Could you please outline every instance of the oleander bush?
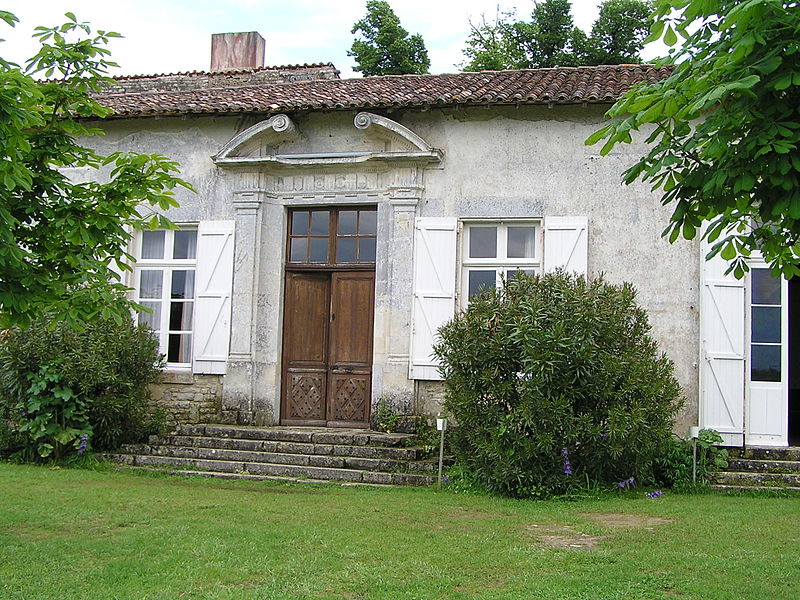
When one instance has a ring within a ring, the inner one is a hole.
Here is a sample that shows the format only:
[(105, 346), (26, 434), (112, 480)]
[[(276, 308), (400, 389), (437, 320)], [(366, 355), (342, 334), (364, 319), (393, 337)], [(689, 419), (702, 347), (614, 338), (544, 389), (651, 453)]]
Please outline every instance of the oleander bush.
[(671, 445), (673, 420), (684, 401), (670, 361), (651, 337), (647, 314), (637, 305), (635, 291), (630, 284), (610, 285), (601, 277), (588, 281), (583, 277), (559, 271), (539, 276), (516, 275), (501, 287), (472, 298), (468, 308), (439, 330), (441, 339), (433, 351), (440, 360), (447, 391), (445, 405), (459, 425), (453, 432), (458, 460), (483, 486), (494, 492), (514, 497), (543, 497), (573, 493), (588, 486), (652, 481), (655, 462)]
[(163, 428), (163, 414), (148, 412), (148, 385), (156, 380), (163, 365), (156, 340), (148, 328), (136, 325), (130, 320), (98, 319), (79, 330), (45, 316), (35, 319), (28, 327), (6, 330), (0, 342), (0, 456), (15, 453), (25, 460), (60, 459), (70, 454), (114, 449), (122, 444), (140, 441)]

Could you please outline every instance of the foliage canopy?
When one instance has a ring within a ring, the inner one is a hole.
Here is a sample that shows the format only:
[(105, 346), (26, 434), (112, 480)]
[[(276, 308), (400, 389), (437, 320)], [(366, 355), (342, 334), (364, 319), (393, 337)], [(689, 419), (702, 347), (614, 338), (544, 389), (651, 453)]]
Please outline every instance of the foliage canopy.
[(583, 277), (557, 272), (533, 277), (518, 275), (506, 282), (501, 290), (493, 290), (472, 298), (468, 308), (440, 330), (441, 341), (433, 351), (440, 358), (446, 386), (445, 408), (452, 413), (459, 426), (454, 432), (456, 451), (461, 462), (489, 490), (516, 497), (538, 497), (575, 492), (589, 481), (603, 484), (646, 480), (652, 476), (654, 463), (670, 442), (673, 419), (682, 402), (680, 387), (674, 376), (672, 363), (662, 354), (651, 337), (646, 311), (637, 306), (631, 285), (613, 286), (600, 279), (586, 281)]
[(573, 24), (570, 0), (546, 0), (534, 3), (530, 21), (517, 21), (515, 11), (497, 13), (494, 23), (487, 23), (484, 17), (480, 25), (471, 24), (471, 30), (464, 53), (468, 60), (462, 67), (466, 71), (538, 68), (565, 66), (634, 63), (642, 62), (638, 55), (641, 50), (647, 33), (652, 5), (648, 0), (605, 0), (600, 7), (600, 13), (589, 36)]
[(660, 64), (672, 66), (672, 75), (663, 81), (636, 87), (626, 94), (607, 113), (614, 120), (587, 139), (589, 145), (605, 139), (601, 154), (607, 154), (619, 143), (630, 143), (634, 131), (645, 130), (650, 151), (623, 173), (623, 180), (629, 184), (640, 179), (662, 192), (662, 202), (673, 207), (671, 221), (664, 233), (672, 242), (682, 236), (691, 241), (701, 229), (712, 246), (709, 257), (719, 254), (731, 263), (732, 273), (741, 278), (748, 269), (746, 258), (760, 250), (775, 274), (791, 277), (800, 273), (800, 2), (792, 0), (658, 0), (650, 40), (661, 39), (670, 46), (678, 46), (679, 35), (684, 41)]
[(361, 35), (353, 43), (348, 55), (354, 57), (357, 63), (353, 70), (366, 76), (377, 75), (420, 74), (427, 73), (431, 64), (423, 39), (419, 34), (411, 35), (401, 26), (399, 19), (387, 2), (382, 0), (368, 0), (366, 4), (367, 15), (354, 24), (351, 33)]
[[(83, 145), (85, 138), (102, 132), (90, 126), (90, 121), (108, 116), (111, 111), (98, 103), (91, 94), (114, 82), (106, 73), (113, 65), (106, 44), (120, 34), (99, 30), (94, 35), (90, 27), (67, 12), (67, 22), (55, 28), (37, 27), (34, 36), (40, 44), (38, 51), (23, 67), (0, 58), (0, 227), (0, 327), (26, 322), (45, 307), (72, 324), (79, 324), (98, 315), (122, 317), (128, 309), (116, 271), (121, 268), (132, 229), (148, 226), (169, 226), (169, 222), (141, 206), (164, 210), (176, 205), (173, 192), (177, 186), (191, 187), (175, 175), (179, 165), (163, 156), (133, 153), (102, 155)], [(19, 21), (13, 14), (0, 10), (0, 19), (12, 26)], [(97, 176), (87, 175), (86, 170), (98, 172)]]

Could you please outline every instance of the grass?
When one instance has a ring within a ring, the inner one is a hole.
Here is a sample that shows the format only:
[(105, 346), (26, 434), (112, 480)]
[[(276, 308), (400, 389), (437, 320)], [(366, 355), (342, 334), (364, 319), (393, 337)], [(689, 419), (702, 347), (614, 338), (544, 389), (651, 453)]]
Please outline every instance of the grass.
[(422, 489), (385, 489), (222, 481), (0, 464), (0, 596), (3, 600), (68, 599), (414, 599), (657, 599), (662, 598), (733, 599), (750, 598), (779, 599), (800, 597), (800, 498), (666, 494), (652, 501), (638, 491), (605, 499), (570, 502), (519, 501)]

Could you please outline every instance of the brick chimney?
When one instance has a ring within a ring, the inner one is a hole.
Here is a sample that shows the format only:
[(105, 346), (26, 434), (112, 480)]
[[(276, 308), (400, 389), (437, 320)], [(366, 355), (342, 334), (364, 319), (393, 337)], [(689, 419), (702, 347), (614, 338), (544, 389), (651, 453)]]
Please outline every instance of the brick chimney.
[(247, 32), (212, 34), (211, 55), (211, 71), (216, 72), (220, 71), (259, 68), (264, 66), (265, 50), (265, 41), (259, 32)]

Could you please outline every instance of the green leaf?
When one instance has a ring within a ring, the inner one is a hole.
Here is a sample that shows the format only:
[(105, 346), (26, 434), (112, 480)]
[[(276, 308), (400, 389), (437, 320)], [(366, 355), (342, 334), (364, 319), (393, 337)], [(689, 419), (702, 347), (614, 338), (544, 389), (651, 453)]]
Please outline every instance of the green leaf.
[(676, 43), (677, 45), (678, 37), (676, 33), (670, 24), (666, 29), (663, 40), (667, 46), (674, 46)]

